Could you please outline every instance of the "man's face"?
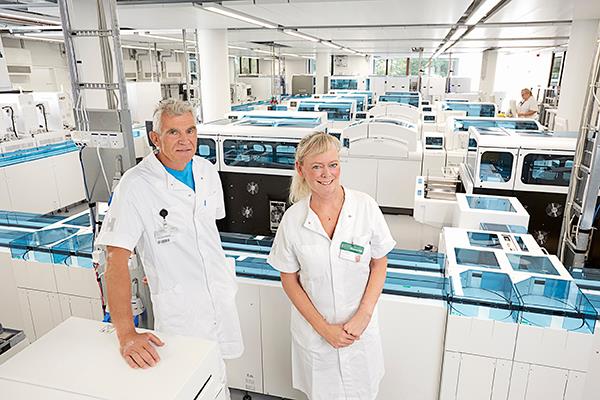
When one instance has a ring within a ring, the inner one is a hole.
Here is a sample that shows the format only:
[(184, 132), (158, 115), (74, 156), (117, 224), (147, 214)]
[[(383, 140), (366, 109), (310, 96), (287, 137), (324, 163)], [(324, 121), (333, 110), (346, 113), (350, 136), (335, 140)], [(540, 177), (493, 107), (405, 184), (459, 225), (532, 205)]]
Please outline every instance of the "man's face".
[(151, 132), (151, 141), (160, 149), (159, 158), (169, 167), (178, 169), (182, 168), (191, 160), (195, 153), (197, 148), (197, 134), (195, 118), (191, 112), (177, 116), (166, 114), (162, 115), (160, 134), (156, 132)]
[(521, 92), (522, 99), (526, 101), (531, 95), (529, 91), (523, 90)]

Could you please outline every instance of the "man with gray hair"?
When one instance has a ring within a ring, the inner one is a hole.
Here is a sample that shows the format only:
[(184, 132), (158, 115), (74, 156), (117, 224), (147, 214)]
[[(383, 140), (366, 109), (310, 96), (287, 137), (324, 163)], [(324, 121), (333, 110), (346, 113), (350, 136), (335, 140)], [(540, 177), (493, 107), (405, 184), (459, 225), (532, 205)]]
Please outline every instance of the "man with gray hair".
[(160, 102), (154, 113), (154, 126), (149, 135), (157, 150), (125, 173), (115, 191), (96, 244), (107, 246), (107, 266), (106, 277), (108, 300), (112, 322), (116, 329), (122, 356), (132, 368), (146, 368), (154, 366), (160, 359), (156, 346), (163, 346), (162, 340), (150, 333), (137, 333), (134, 327), (131, 306), (131, 286), (128, 261), (135, 248), (141, 258), (150, 289), (157, 331), (204, 338), (218, 342), (222, 358), (237, 358), (243, 353), (243, 345), (235, 298), (237, 289), (233, 264), (226, 261), (215, 220), (225, 217), (222, 187), (217, 170), (210, 162), (195, 155), (197, 147), (196, 123), (192, 106), (186, 102), (171, 99)]

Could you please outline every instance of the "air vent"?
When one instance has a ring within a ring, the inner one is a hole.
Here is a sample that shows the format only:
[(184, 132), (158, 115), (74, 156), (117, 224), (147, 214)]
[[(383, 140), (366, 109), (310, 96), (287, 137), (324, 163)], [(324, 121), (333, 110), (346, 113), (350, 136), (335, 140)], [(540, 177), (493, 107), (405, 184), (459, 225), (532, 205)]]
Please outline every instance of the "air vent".
[(31, 67), (27, 66), (8, 65), (7, 68), (9, 74), (31, 74)]

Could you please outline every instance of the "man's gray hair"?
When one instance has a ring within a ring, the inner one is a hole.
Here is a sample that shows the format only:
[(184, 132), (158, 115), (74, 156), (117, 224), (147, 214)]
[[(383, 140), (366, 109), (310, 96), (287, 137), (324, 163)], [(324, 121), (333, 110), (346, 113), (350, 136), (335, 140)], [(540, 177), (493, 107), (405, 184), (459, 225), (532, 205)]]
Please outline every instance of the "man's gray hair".
[(153, 117), (153, 130), (159, 134), (161, 134), (162, 125), (162, 117), (164, 114), (172, 116), (179, 116), (190, 112), (194, 115), (194, 108), (189, 102), (177, 99), (170, 98), (172, 99), (168, 99), (160, 101), (154, 112)]

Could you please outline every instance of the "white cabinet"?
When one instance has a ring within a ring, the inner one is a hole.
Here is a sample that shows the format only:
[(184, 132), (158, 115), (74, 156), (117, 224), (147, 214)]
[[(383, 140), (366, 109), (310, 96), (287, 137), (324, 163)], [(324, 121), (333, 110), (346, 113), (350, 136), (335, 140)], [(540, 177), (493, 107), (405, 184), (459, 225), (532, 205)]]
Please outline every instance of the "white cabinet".
[(83, 183), (83, 173), (80, 165), (78, 152), (71, 152), (52, 158), (54, 165), (54, 179), (56, 184), (59, 208), (67, 207), (72, 204), (77, 203), (85, 199), (85, 191)]
[(20, 304), (17, 300), (18, 298), (17, 288), (14, 276), (9, 252), (0, 252), (0, 321), (5, 327), (20, 330), (24, 329), (24, 324)]
[(228, 386), (233, 388), (261, 393), (263, 392), (263, 376), (261, 330), (260, 299), (260, 285), (254, 281), (248, 279), (242, 281), (238, 279), (238, 290), (236, 298), (244, 345), (244, 353), (239, 359), (226, 360), (228, 379)]
[(263, 283), (260, 288), (262, 329), (263, 356), (264, 394), (296, 400), (305, 400), (306, 396), (301, 392), (292, 388), (291, 338), (290, 327), (290, 311), (291, 304), (283, 290), (280, 283)]
[(36, 340), (56, 326), (62, 321), (62, 314), (57, 293), (52, 293), (41, 291), (19, 288), (18, 292), (22, 310), (24, 312), (25, 326), (25, 332), (30, 341)]

